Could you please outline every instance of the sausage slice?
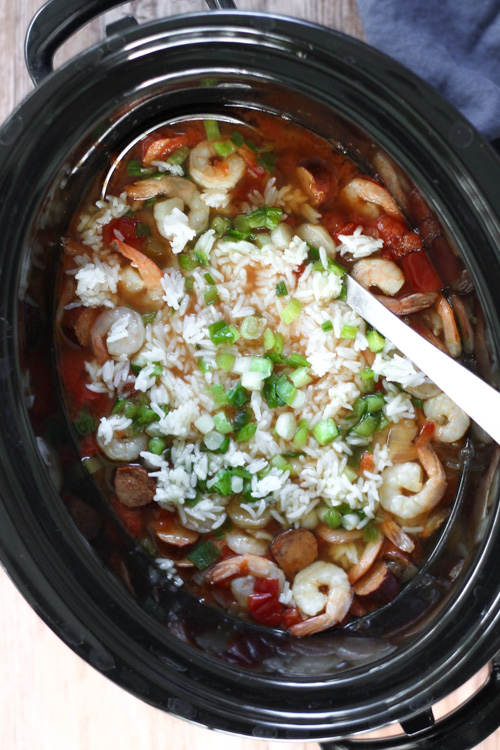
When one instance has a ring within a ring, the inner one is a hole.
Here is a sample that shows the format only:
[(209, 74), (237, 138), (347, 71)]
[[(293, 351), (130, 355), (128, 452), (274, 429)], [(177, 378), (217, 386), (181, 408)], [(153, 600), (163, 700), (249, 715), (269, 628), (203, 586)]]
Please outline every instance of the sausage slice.
[(156, 489), (156, 483), (154, 479), (148, 476), (146, 469), (137, 465), (120, 466), (117, 470), (115, 477), (115, 488), (118, 499), (122, 504), (130, 508), (134, 508), (143, 506), (153, 502)]

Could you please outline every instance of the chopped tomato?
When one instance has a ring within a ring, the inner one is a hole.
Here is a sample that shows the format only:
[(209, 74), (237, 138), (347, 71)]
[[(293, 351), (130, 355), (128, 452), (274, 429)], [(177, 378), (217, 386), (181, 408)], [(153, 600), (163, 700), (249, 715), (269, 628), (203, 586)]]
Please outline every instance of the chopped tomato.
[(293, 607), (291, 608), (287, 608), (284, 613), (284, 624), (287, 629), (298, 623), (302, 621), (302, 618), (299, 611), (297, 607)]
[(413, 252), (422, 249), (422, 242), (419, 236), (415, 232), (409, 231), (407, 224), (403, 221), (387, 215), (384, 215), (375, 220), (375, 225), (378, 235), (384, 242), (384, 249), (389, 251), (393, 258), (401, 258), (406, 256)]
[(429, 258), (424, 250), (418, 250), (401, 259), (405, 276), (416, 292), (430, 292), (442, 290), (443, 285)]
[(59, 361), (59, 371), (65, 387), (70, 392), (75, 389), (82, 374), (85, 371), (84, 366), (87, 356), (85, 350), (65, 349), (62, 352)]
[(108, 224), (104, 226), (102, 234), (104, 243), (110, 245), (116, 238), (115, 231), (119, 232), (123, 237), (125, 242), (130, 245), (135, 249), (141, 251), (144, 244), (145, 238), (137, 236), (137, 227), (140, 222), (136, 218), (124, 216), (119, 218), (112, 219)]
[(267, 625), (276, 627), (281, 624), (283, 613), (283, 606), (279, 601), (279, 583), (278, 579), (256, 579), (254, 586), (254, 593), (249, 596), (249, 611), (257, 622)]

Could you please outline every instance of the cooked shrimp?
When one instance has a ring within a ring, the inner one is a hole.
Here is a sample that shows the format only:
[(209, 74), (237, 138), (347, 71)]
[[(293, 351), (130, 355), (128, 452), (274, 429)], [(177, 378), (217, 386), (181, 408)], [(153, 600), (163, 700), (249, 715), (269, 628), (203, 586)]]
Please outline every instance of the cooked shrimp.
[[(90, 335), (92, 348), (97, 359), (100, 364), (107, 360), (109, 356), (119, 358), (131, 356), (141, 349), (145, 340), (145, 329), (142, 317), (135, 311), (125, 307), (119, 307), (112, 310), (107, 310), (99, 315), (93, 324)], [(107, 336), (106, 343), (102, 340)]]
[(104, 436), (97, 431), (96, 441), (99, 446), (105, 455), (111, 460), (129, 463), (138, 459), (141, 452), (146, 450), (149, 439), (147, 435), (141, 434), (131, 437), (127, 435), (125, 431), (113, 433), (113, 437), (107, 442)]
[(319, 224), (303, 223), (296, 229), (296, 233), (300, 238), (316, 248), (323, 247), (326, 251), (328, 256), (333, 259), (335, 257), (336, 249), (336, 245), (326, 228)]
[(263, 528), (268, 524), (271, 517), (269, 508), (266, 508), (262, 514), (258, 518), (253, 517), (247, 509), (241, 507), (240, 502), (236, 499), (232, 499), (227, 506), (227, 514), (233, 523), (240, 528), (255, 530)]
[(428, 399), (424, 402), (424, 412), (427, 419), (433, 423), (435, 427), (434, 436), (437, 441), (444, 443), (452, 443), (463, 437), (470, 425), (470, 420), (467, 414), (459, 407), (444, 393), (441, 393)]
[(378, 206), (387, 214), (397, 219), (404, 220), (403, 216), (394, 199), (386, 189), (370, 180), (359, 177), (354, 177), (344, 188), (342, 193), (352, 205), (353, 210), (359, 210), (359, 203), (361, 202), (362, 213), (370, 216), (379, 215), (379, 212), (367, 211), (366, 203)]
[(385, 294), (392, 296), (396, 294), (405, 283), (405, 278), (403, 272), (394, 262), (383, 259), (365, 258), (355, 263), (352, 270), (352, 274), (357, 281), (365, 287), (376, 286)]
[[(217, 188), (224, 190), (229, 190), (235, 187), (246, 171), (245, 161), (239, 154), (234, 153), (223, 159), (219, 159), (213, 142), (206, 140), (201, 142), (192, 149), (189, 156), (189, 167), (190, 175), (197, 184), (206, 189)], [(215, 158), (216, 162), (212, 163)]]
[[(196, 233), (204, 232), (208, 225), (210, 208), (203, 201), (199, 192), (194, 184), (185, 178), (170, 176), (165, 176), (158, 179), (150, 179), (139, 181), (127, 186), (126, 191), (129, 197), (138, 200), (144, 201), (154, 197), (163, 195), (169, 198), (177, 198), (190, 208), (188, 215), (189, 225)], [(158, 225), (161, 202), (155, 204), (153, 211), (155, 220)]]
[(147, 288), (151, 291), (155, 290), (162, 294), (162, 288), (161, 283), (163, 275), (157, 264), (141, 252), (116, 238), (111, 244), (112, 248), (121, 254), (131, 262), (132, 267), (137, 268), (140, 276)]
[(392, 518), (385, 518), (380, 527), (383, 533), (396, 547), (404, 552), (410, 553), (414, 550), (415, 546), (414, 542)]
[(412, 320), (410, 324), (413, 329), (414, 330), (441, 351), (446, 354), (449, 353), (446, 347), (436, 335), (426, 326), (418, 320)]
[(235, 577), (242, 577), (250, 575), (256, 578), (261, 578), (278, 579), (281, 587), (285, 584), (285, 576), (282, 570), (274, 563), (265, 558), (252, 554), (246, 554), (228, 558), (216, 564), (207, 575), (207, 582), (214, 584), (219, 584)]
[(349, 583), (353, 584), (368, 571), (376, 559), (379, 553), (383, 543), (383, 538), (380, 536), (379, 538), (366, 544), (359, 562), (351, 568), (348, 574)]
[(340, 544), (349, 543), (362, 538), (362, 530), (356, 530), (332, 529), (325, 524), (320, 524), (315, 530), (316, 534), (322, 539), (332, 544)]
[(238, 555), (246, 555), (250, 554), (259, 556), (263, 556), (267, 553), (269, 545), (269, 540), (256, 538), (253, 534), (244, 532), (243, 530), (237, 528), (227, 532), (226, 537), (226, 541), (227, 545), (232, 551)]
[(464, 351), (470, 355), (474, 349), (474, 330), (472, 326), (464, 304), (461, 298), (456, 293), (450, 293), (450, 299), (460, 330), (462, 343)]
[(437, 296), (437, 292), (430, 292), (428, 293), (416, 293), (399, 299), (377, 296), (377, 299), (396, 315), (403, 316), (418, 312), (426, 308), (430, 307), (435, 303)]
[(408, 210), (408, 199), (407, 194), (409, 189), (409, 185), (405, 176), (400, 168), (384, 153), (380, 151), (375, 154), (373, 161), (374, 165), (378, 171), (389, 191), (394, 196), (398, 203), (404, 210)]
[(460, 356), (462, 351), (462, 347), (460, 335), (452, 308), (442, 294), (439, 294), (435, 305), (436, 310), (442, 321), (445, 344), (450, 355), (455, 358)]
[(405, 389), (407, 392), (419, 399), (425, 400), (441, 393), (440, 389), (432, 382), (425, 382), (420, 385), (416, 386), (407, 386)]
[(292, 589), (293, 597), (298, 607), (305, 615), (309, 615), (309, 619), (294, 625), (290, 628), (290, 633), (296, 636), (304, 636), (325, 630), (342, 621), (348, 612), (352, 601), (352, 590), (347, 575), (343, 569), (333, 564), (321, 561), (316, 561), (296, 574)]
[[(428, 429), (429, 422), (422, 429), (420, 434), (416, 441), (417, 451), (420, 464), (410, 462), (398, 464), (384, 469), (382, 473), (382, 484), (379, 490), (380, 503), (384, 509), (402, 519), (410, 519), (430, 511), (439, 503), (446, 489), (446, 481), (443, 467), (430, 443), (434, 428)], [(428, 477), (426, 482), (422, 483), (422, 465)], [(404, 489), (412, 494), (407, 495), (403, 494)]]

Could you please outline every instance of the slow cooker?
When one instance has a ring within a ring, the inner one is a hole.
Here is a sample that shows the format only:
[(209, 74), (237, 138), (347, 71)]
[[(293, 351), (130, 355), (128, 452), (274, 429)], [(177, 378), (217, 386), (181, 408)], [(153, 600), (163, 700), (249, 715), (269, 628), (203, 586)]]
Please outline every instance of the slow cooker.
[[(478, 300), (475, 361), (466, 362), (498, 386), (500, 251), (500, 161), (474, 128), (430, 87), (394, 61), (362, 43), (337, 32), (282, 16), (237, 12), (230, 0), (209, 0), (216, 12), (173, 17), (138, 26), (130, 16), (109, 28), (106, 39), (52, 73), (53, 54), (66, 37), (96, 15), (119, 4), (116, 0), (50, 0), (34, 18), (27, 36), (27, 64), (37, 87), (0, 129), (1, 172), (0, 328), (3, 428), (0, 437), (0, 557), (10, 577), (39, 615), (74, 651), (116, 683), (152, 705), (206, 727), (260, 738), (317, 742), (331, 750), (383, 748), (472, 748), (500, 725), (500, 662), (494, 658), (500, 647), (498, 448), (471, 438), (463, 454), (464, 469), (453, 510), (423, 568), (391, 604), (344, 627), (303, 639), (235, 620), (194, 600), (188, 593), (174, 590), (113, 516), (79, 462), (74, 436), (65, 416), (55, 364), (53, 337), (56, 273), (61, 238), (84, 191), (110, 158), (148, 128), (186, 116), (237, 115), (242, 108), (263, 110), (289, 118), (327, 138), (370, 172), (381, 154), (404, 185), (418, 187), (441, 226), (441, 242), (461, 274), (452, 276), (439, 247), (428, 249), (445, 284), (474, 283)], [(475, 674), (488, 661), (491, 675), (479, 692), (449, 717), (434, 723), (431, 706)], [(346, 737), (399, 721), (406, 734), (387, 740), (355, 740)]]

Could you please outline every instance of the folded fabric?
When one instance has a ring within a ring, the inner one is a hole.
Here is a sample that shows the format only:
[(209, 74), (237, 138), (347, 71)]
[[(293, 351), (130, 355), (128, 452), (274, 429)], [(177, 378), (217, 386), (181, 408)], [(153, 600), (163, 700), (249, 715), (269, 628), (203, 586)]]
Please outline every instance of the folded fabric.
[(500, 139), (500, 1), (495, 0), (357, 0), (368, 42), (405, 65), (432, 85), (446, 98), (489, 139)]

